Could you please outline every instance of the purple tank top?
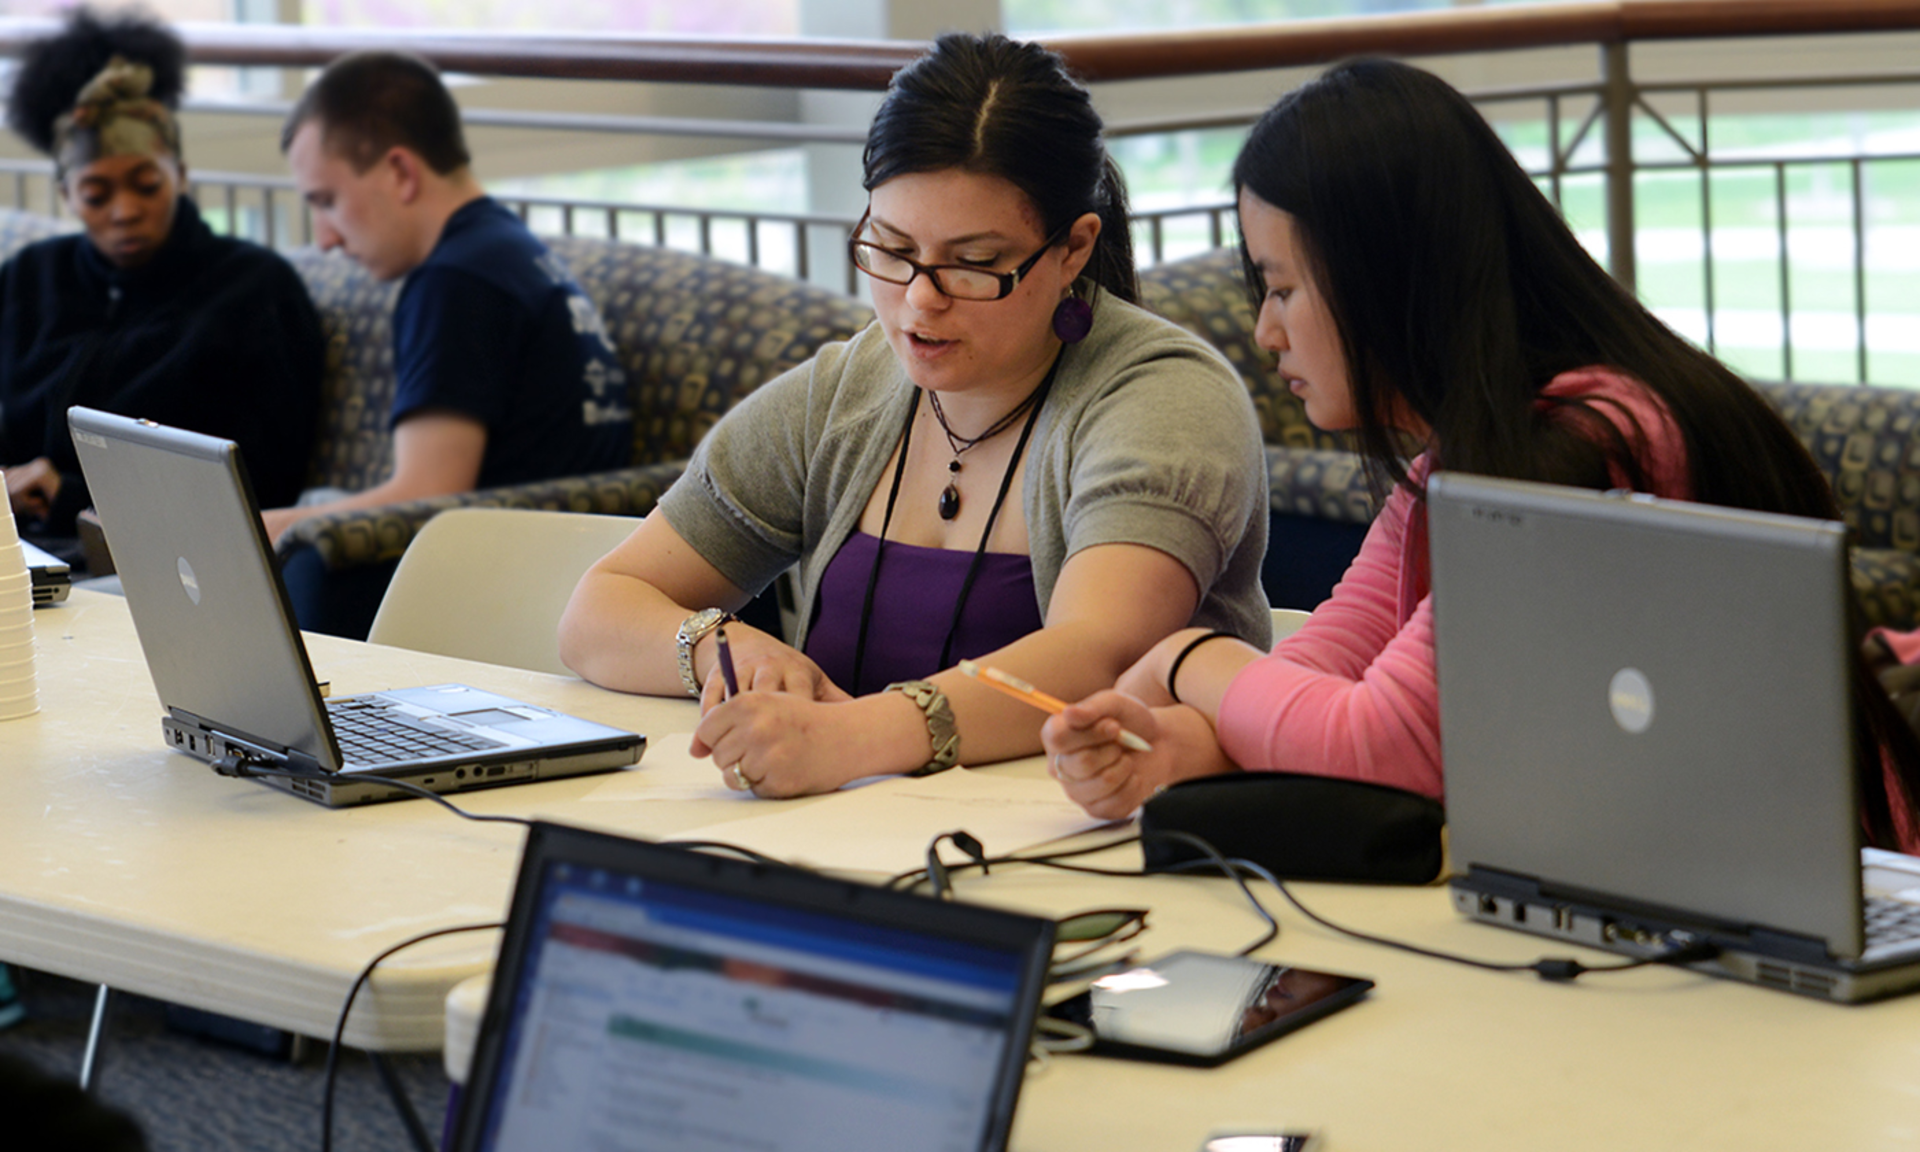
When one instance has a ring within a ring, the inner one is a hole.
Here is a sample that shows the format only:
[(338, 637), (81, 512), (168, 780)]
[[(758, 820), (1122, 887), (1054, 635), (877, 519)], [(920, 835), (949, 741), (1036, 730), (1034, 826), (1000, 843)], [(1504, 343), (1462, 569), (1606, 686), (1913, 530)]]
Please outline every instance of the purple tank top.
[[(887, 543), (879, 570), (860, 686), (851, 683), (864, 599), (879, 542), (875, 536), (857, 532), (842, 545), (823, 575), (805, 651), (836, 684), (856, 695), (876, 691), (888, 683), (924, 678), (942, 670), (940, 656), (973, 552)], [(1042, 627), (1029, 556), (988, 552), (983, 558), (955, 637), (951, 661), (977, 657), (1007, 645)]]

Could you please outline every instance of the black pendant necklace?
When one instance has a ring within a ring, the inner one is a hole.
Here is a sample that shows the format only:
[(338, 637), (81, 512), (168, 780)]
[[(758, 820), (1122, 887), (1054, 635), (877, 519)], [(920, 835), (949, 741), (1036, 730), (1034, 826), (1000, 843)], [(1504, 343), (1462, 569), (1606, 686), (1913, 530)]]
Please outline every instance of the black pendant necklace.
[[(949, 667), (967, 601), (981, 567), (997, 517), (1007, 498), (1010, 487), (1062, 358), (1058, 355), (1041, 383), (1012, 415), (1030, 410), (1000, 484), (953, 609), (937, 670)], [(865, 656), (886, 539), (904, 475), (919, 399), (917, 390), (907, 414), (894, 472), (864, 596), (855, 649), (851, 692), (860, 696)]]
[(957, 485), (957, 479), (962, 467), (962, 455), (979, 444), (991, 439), (1009, 428), (1034, 405), (1042, 389), (1037, 387), (1027, 397), (979, 436), (971, 438), (961, 437), (954, 432), (944, 415), (938, 393), (931, 391), (927, 393), (932, 411), (948, 442), (953, 457), (948, 465), (949, 481), (939, 497), (938, 512), (942, 520), (951, 521), (959, 514), (960, 495)]

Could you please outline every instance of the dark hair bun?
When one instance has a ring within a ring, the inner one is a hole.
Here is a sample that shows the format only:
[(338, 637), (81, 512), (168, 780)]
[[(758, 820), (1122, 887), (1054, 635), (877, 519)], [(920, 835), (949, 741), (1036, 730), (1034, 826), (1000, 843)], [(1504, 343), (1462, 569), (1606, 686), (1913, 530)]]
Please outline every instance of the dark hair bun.
[(55, 120), (72, 108), (81, 89), (117, 55), (150, 67), (154, 76), (149, 96), (176, 111), (185, 84), (186, 48), (172, 30), (149, 17), (132, 13), (101, 15), (83, 7), (73, 10), (63, 31), (28, 45), (16, 72), (7, 109), (7, 126), (42, 152), (52, 152)]

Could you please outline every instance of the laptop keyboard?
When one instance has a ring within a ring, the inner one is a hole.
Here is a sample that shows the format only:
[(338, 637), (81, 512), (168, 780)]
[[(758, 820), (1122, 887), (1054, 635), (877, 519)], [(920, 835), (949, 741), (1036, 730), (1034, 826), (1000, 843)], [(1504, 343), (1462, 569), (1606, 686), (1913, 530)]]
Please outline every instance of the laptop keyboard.
[(344, 760), (350, 764), (377, 765), (413, 761), (507, 746), (503, 742), (468, 732), (425, 725), (380, 700), (367, 698), (345, 698), (327, 701), (328, 711)]
[(1902, 943), (1920, 938), (1920, 905), (1907, 901), (1868, 895), (1865, 902), (1866, 937), (1869, 945), (1875, 947)]

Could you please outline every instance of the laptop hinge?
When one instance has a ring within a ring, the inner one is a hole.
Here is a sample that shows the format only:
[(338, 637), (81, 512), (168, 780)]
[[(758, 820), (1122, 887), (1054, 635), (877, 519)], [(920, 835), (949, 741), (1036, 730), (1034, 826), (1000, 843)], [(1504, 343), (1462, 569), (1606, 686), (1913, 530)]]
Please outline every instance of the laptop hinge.
[(197, 733), (207, 746), (216, 740), (242, 748), (269, 763), (300, 774), (330, 775), (312, 755), (297, 750), (285, 748), (211, 723), (183, 709), (169, 707), (169, 715), (163, 719), (163, 730), (168, 744), (211, 760), (223, 753), (217, 745), (201, 749), (185, 748), (179, 738), (181, 732)]
[(1745, 933), (1746, 939), (1755, 949), (1768, 955), (1795, 962), (1822, 965), (1829, 964), (1838, 959), (1828, 946), (1825, 941), (1799, 934), (1782, 932), (1762, 927), (1752, 926)]

